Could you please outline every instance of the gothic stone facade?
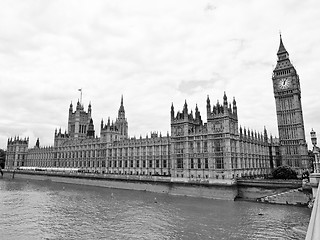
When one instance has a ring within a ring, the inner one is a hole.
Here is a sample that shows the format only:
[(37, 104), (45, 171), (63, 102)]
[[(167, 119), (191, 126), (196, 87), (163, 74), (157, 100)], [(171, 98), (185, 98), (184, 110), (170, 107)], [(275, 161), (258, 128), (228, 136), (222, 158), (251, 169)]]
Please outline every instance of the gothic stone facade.
[(277, 54), (278, 60), (272, 76), (277, 118), (280, 144), (280, 149), (283, 165), (288, 165), (301, 172), (303, 170), (308, 168), (308, 155), (307, 144), (305, 138), (305, 134), (301, 100), (301, 93), (299, 76), (293, 65), (291, 64), (288, 53), (283, 44), (281, 36), (280, 37), (280, 45)]
[[(128, 126), (122, 99), (117, 118), (115, 122), (104, 124), (102, 120), (100, 137), (95, 137), (93, 122), (89, 114), (92, 110), (90, 104), (86, 113), (83, 106), (78, 101), (76, 112), (72, 112), (72, 104), (69, 110), (68, 132), (61, 133), (61, 129), (55, 131), (54, 138), (54, 146), (41, 148), (38, 140), (35, 147), (28, 149), (28, 140), (13, 139), (8, 141), (8, 168), (25, 166), (39, 168), (75, 168), (81, 171), (108, 174), (128, 175), (169, 176), (174, 180), (184, 180), (188, 179), (194, 181), (224, 179), (231, 179), (244, 176), (262, 176), (270, 173), (271, 166), (276, 165), (274, 153), (275, 145), (271, 144), (265, 129), (264, 134), (244, 129), (238, 127), (237, 109), (235, 99), (232, 106), (226, 102), (228, 97), (224, 94), (223, 105), (218, 104), (211, 108), (209, 97), (207, 101), (207, 123), (202, 122), (200, 113), (196, 107), (195, 116), (189, 112), (186, 102), (183, 111), (174, 116), (174, 106), (171, 107), (171, 137), (152, 132), (150, 136), (135, 138), (128, 138)], [(85, 116), (81, 118), (70, 118), (70, 116)]]
[(275, 147), (268, 142), (268, 137), (265, 129), (263, 134), (244, 129), (238, 127), (238, 121), (236, 101), (233, 98), (233, 103), (228, 103), (226, 94), (224, 94), (222, 106), (218, 103), (211, 108), (209, 95), (207, 99), (207, 123), (203, 123), (198, 107), (195, 108), (195, 116), (191, 111), (189, 114), (187, 103), (185, 102), (182, 112), (178, 111), (175, 116), (174, 106), (171, 107), (171, 128), (172, 174), (173, 178), (206, 179), (232, 179), (237, 177), (250, 176), (262, 176), (270, 173), (271, 166), (275, 165), (271, 156), (269, 148)]
[(14, 168), (22, 166), (52, 168), (76, 168), (81, 171), (125, 175), (170, 176), (173, 181), (212, 181), (250, 176), (263, 176), (269, 174), (272, 168), (284, 164), (288, 164), (299, 169), (304, 168), (304, 160), (306, 149), (301, 104), (301, 94), (298, 75), (289, 60), (288, 55), (280, 38), (280, 45), (278, 53), (278, 63), (273, 76), (274, 90), (276, 103), (280, 141), (267, 135), (267, 131), (259, 132), (239, 127), (238, 120), (237, 105), (235, 99), (229, 104), (226, 94), (224, 94), (222, 104), (218, 103), (212, 106), (208, 95), (206, 106), (207, 122), (203, 122), (197, 106), (194, 113), (188, 111), (188, 106), (186, 101), (182, 111), (175, 113), (173, 103), (171, 107), (171, 135), (164, 136), (154, 132), (149, 136), (137, 138), (128, 138), (128, 124), (122, 99), (115, 123), (108, 118), (106, 125), (102, 119), (100, 137), (95, 136), (94, 124), (91, 116), (92, 108), (90, 103), (87, 112), (79, 101), (74, 112), (72, 102), (69, 108), (68, 130), (63, 133), (61, 129), (55, 131), (54, 138), (54, 146), (48, 147), (40, 147), (39, 140), (34, 148), (28, 149), (29, 139), (8, 139), (7, 154), (7, 168)]

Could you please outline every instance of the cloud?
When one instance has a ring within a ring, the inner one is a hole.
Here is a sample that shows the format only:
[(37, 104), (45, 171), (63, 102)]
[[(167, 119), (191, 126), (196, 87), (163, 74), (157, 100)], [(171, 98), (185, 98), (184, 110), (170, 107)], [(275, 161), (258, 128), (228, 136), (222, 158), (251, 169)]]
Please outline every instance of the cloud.
[(67, 110), (71, 101), (76, 102), (79, 97), (78, 88), (83, 87), (83, 101), (86, 107), (91, 100), (96, 133), (99, 133), (100, 120), (109, 116), (115, 120), (119, 106), (121, 94), (124, 94), (126, 114), (129, 121), (129, 134), (139, 136), (154, 130), (158, 130), (164, 133), (170, 130), (170, 108), (172, 101), (178, 111), (182, 108), (185, 98), (192, 109), (197, 104), (205, 120), (206, 96), (210, 96), (211, 101), (221, 100), (225, 90), (230, 101), (234, 95), (238, 103), (239, 123), (252, 129), (262, 130), (265, 124), (273, 135), (277, 135), (276, 116), (271, 77), (272, 65), (276, 64), (276, 54), (279, 44), (278, 31), (281, 30), (285, 45), (301, 77), (302, 100), (306, 130), (311, 128), (320, 129), (316, 109), (320, 108), (316, 99), (319, 83), (315, 80), (319, 74), (317, 65), (320, 52), (318, 45), (320, 38), (317, 27), (320, 23), (319, 14), (319, 4), (316, 0), (302, 1), (249, 1), (164, 1), (158, 2), (142, 0), (132, 1), (45, 1), (35, 0), (27, 3), (23, 1), (0, 2), (0, 94), (0, 108), (3, 113), (0, 119), (0, 148), (5, 148), (7, 138), (16, 135), (28, 135), (33, 143), (38, 136), (43, 145), (53, 144), (53, 132), (56, 127), (67, 128)]

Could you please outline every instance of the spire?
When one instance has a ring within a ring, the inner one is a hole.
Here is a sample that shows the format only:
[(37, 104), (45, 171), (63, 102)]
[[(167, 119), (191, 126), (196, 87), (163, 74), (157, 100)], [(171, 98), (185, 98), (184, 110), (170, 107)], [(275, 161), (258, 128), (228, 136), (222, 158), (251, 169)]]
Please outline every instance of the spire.
[(235, 97), (233, 97), (233, 113), (236, 114), (237, 114), (237, 107)]
[(288, 53), (285, 48), (283, 43), (281, 33), (280, 34), (280, 43), (279, 48), (277, 54), (278, 55), (285, 53)]
[(207, 107), (206, 105), (207, 109), (207, 115), (208, 117), (211, 111), (211, 106), (210, 102), (209, 95), (207, 95)]
[(183, 111), (186, 115), (188, 113), (188, 109), (186, 99), (185, 101), (183, 109)]
[(274, 76), (281, 76), (290, 74), (291, 72), (295, 72), (295, 70), (289, 58), (289, 54), (285, 48), (282, 40), (281, 33), (280, 35), (280, 43), (277, 55), (278, 61), (277, 59), (277, 64), (274, 70)]
[(223, 105), (226, 106), (228, 105), (227, 99), (226, 92), (224, 92), (223, 101)]
[(171, 119), (174, 119), (174, 107), (172, 102), (171, 109)]
[(104, 122), (102, 117), (101, 124), (101, 129), (103, 129), (104, 123)]
[(210, 99), (208, 94), (207, 96), (207, 107), (209, 105), (210, 107)]
[(90, 100), (88, 107), (88, 113), (91, 113), (92, 109), (91, 102)]
[(125, 118), (125, 112), (123, 102), (123, 94), (121, 97), (121, 102), (120, 107), (118, 113), (118, 118)]
[(264, 141), (267, 142), (268, 142), (268, 135), (266, 127), (264, 125)]
[(91, 117), (90, 120), (87, 132), (87, 136), (93, 138), (95, 134), (93, 120)]

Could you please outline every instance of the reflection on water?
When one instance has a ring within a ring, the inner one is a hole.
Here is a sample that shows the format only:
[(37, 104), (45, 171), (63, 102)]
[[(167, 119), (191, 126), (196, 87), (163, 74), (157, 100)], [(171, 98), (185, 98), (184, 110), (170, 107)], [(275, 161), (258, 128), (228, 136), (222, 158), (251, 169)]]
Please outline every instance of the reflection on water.
[(1, 205), (0, 232), (0, 239), (151, 239), (300, 239), (305, 239), (303, 233), (294, 230), (298, 225), (306, 229), (310, 215), (310, 209), (290, 206), (271, 205), (247, 202), (238, 202), (214, 200), (160, 194), (138, 191), (122, 190), (66, 184), (43, 181), (10, 180), (0, 179), (0, 201)]

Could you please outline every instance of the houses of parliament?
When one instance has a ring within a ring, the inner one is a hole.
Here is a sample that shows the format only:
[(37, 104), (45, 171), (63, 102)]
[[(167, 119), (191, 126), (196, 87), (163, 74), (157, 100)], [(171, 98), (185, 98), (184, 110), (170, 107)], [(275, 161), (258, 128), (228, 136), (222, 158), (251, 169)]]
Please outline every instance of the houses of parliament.
[(7, 150), (6, 168), (15, 169), (23, 166), (27, 167), (77, 169), (83, 172), (91, 172), (105, 174), (128, 175), (166, 176), (175, 181), (204, 181), (213, 182), (218, 180), (248, 177), (266, 176), (276, 167), (282, 165), (288, 165), (300, 172), (308, 168), (308, 156), (301, 102), (301, 93), (299, 76), (290, 61), (288, 53), (280, 35), (280, 44), (277, 54), (278, 59), (272, 77), (274, 95), (275, 99), (279, 138), (269, 137), (266, 129), (259, 131), (243, 128), (238, 123), (238, 113), (236, 99), (229, 99), (226, 93), (222, 94), (222, 101), (213, 105), (209, 95), (206, 101), (206, 123), (203, 119), (197, 107), (192, 112), (186, 101), (182, 109), (177, 110), (172, 103), (170, 112), (171, 126), (171, 134), (163, 135), (153, 132), (149, 136), (137, 138), (128, 136), (128, 121), (126, 117), (123, 96), (121, 100), (118, 115), (115, 121), (108, 119), (100, 123), (100, 137), (96, 136), (95, 127), (91, 117), (92, 107), (90, 103), (86, 110), (79, 100), (75, 106), (71, 103), (69, 107), (68, 129), (64, 131), (55, 130), (54, 137), (54, 143), (52, 147), (41, 147), (39, 138), (33, 148), (29, 148), (29, 139), (16, 137), (8, 139)]

